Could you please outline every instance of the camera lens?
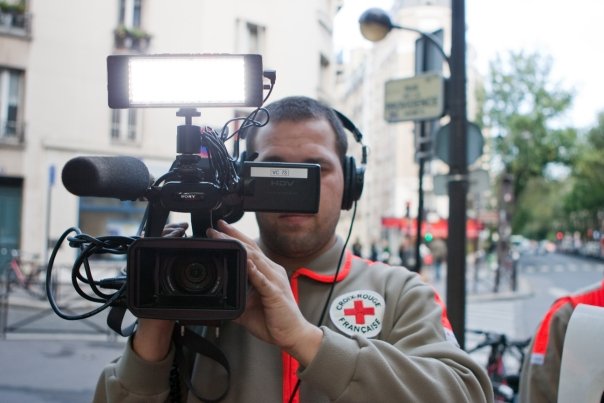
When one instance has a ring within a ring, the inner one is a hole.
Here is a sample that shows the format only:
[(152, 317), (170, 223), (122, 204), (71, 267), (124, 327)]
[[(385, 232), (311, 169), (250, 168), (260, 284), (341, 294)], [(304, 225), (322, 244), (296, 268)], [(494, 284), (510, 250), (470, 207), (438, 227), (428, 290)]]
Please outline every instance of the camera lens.
[(222, 281), (222, 277), (220, 269), (212, 259), (202, 259), (191, 257), (179, 258), (177, 257), (169, 263), (167, 268), (168, 280), (171, 289), (182, 293), (200, 295), (198, 294), (209, 295), (213, 295), (220, 286)]

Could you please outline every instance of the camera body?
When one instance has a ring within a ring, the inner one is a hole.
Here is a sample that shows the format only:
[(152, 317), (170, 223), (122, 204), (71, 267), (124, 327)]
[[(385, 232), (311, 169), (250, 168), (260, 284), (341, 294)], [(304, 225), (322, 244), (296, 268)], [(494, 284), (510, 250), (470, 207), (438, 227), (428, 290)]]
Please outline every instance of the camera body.
[[(284, 212), (310, 214), (318, 212), (320, 193), (320, 165), (314, 164), (245, 161), (241, 170), (242, 174), (233, 190), (223, 190), (223, 186), (206, 180), (215, 176), (212, 170), (199, 169), (200, 178), (187, 177), (186, 181), (180, 180), (170, 180), (162, 186), (153, 186), (146, 195), (150, 201), (146, 231), (151, 237), (140, 238), (129, 246), (127, 265), (127, 304), (130, 311), (139, 317), (176, 320), (186, 323), (204, 323), (210, 321), (234, 319), (242, 313), (245, 306), (247, 280), (245, 248), (237, 241), (203, 239), (205, 229), (221, 218), (231, 222), (238, 220), (243, 211)], [(194, 238), (159, 238), (168, 211), (190, 212), (193, 225)]]

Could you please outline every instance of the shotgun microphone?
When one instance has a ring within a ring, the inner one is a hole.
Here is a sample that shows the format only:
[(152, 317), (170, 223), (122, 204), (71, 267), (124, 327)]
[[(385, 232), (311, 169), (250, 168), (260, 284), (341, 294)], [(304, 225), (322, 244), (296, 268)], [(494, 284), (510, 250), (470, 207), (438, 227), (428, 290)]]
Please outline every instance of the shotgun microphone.
[(69, 160), (62, 170), (62, 181), (66, 189), (71, 193), (77, 196), (85, 196), (115, 198), (122, 200), (135, 200), (143, 196), (150, 186), (151, 178), (149, 171), (142, 161), (134, 157), (122, 156), (111, 157), (105, 156), (91, 156), (85, 157), (81, 156)]

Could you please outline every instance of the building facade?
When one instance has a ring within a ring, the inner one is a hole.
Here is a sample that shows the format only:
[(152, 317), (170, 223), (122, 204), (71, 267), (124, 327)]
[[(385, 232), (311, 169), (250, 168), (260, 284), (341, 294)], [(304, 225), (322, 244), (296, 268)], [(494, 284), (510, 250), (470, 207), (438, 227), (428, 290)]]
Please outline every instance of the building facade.
[[(93, 236), (114, 234), (133, 235), (142, 216), (145, 202), (120, 202), (116, 199), (80, 198), (69, 193), (61, 183), (61, 170), (67, 161), (78, 155), (132, 156), (142, 159), (154, 177), (167, 172), (176, 155), (176, 126), (183, 123), (173, 109), (145, 109), (111, 110), (107, 103), (107, 55), (115, 54), (201, 53), (258, 53), (262, 55), (264, 68), (276, 70), (276, 84), (269, 101), (293, 94), (306, 95), (333, 102), (334, 68), (332, 42), (332, 24), (341, 0), (310, 0), (287, 2), (275, 0), (236, 0), (225, 2), (205, 0), (118, 0), (85, 2), (77, 0), (3, 0), (0, 5), (0, 247), (5, 255), (12, 249), (46, 258), (52, 245), (68, 227), (76, 226)], [(248, 113), (251, 109), (214, 108), (203, 110), (194, 123), (219, 128), (230, 118)], [(74, 253), (66, 252), (63, 259), (71, 262)], [(252, 220), (244, 218), (240, 225), (251, 225)]]
[[(118, 54), (202, 53), (261, 53), (265, 69), (276, 70), (276, 84), (268, 102), (289, 95), (309, 95), (334, 105), (359, 127), (370, 150), (363, 191), (354, 223), (352, 240), (360, 239), (367, 253), (371, 242), (386, 242), (393, 253), (403, 236), (413, 231), (384, 225), (384, 218), (415, 217), (418, 203), (418, 171), (412, 122), (388, 123), (384, 120), (384, 84), (387, 80), (414, 76), (416, 33), (395, 29), (382, 41), (368, 48), (356, 49), (337, 65), (333, 47), (333, 20), (343, 0), (235, 0), (224, 2), (205, 0), (116, 0), (88, 2), (77, 0), (1, 0), (0, 5), (0, 258), (14, 249), (46, 259), (53, 244), (68, 227), (77, 226), (90, 235), (135, 235), (146, 204), (99, 198), (79, 198), (69, 193), (61, 183), (61, 170), (68, 160), (79, 155), (133, 156), (141, 159), (156, 178), (168, 171), (176, 155), (176, 126), (183, 123), (174, 109), (149, 109), (111, 110), (107, 104), (107, 55)], [(444, 30), (444, 50), (450, 49), (451, 6), (449, 0), (394, 0), (391, 16), (396, 23), (426, 31)], [(424, 181), (426, 219), (447, 218), (447, 198), (435, 195), (432, 175), (447, 172), (447, 166), (437, 160), (427, 163)], [(219, 128), (228, 120), (249, 113), (252, 109), (206, 108), (193, 123)], [(258, 233), (251, 213), (236, 224), (252, 236)], [(474, 75), (468, 70), (468, 115), (473, 116)], [(337, 232), (345, 236), (350, 226), (351, 213), (345, 211)], [(360, 163), (360, 146), (350, 137), (350, 154)], [(75, 252), (65, 252), (60, 258), (71, 261)], [(442, 74), (449, 74), (445, 63)]]

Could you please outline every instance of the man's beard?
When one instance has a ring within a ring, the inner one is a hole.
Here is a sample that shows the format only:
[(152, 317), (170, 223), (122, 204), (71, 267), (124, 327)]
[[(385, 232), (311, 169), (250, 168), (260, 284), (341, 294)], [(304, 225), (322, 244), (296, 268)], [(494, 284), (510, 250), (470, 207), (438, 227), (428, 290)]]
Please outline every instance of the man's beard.
[(315, 227), (309, 230), (301, 228), (289, 231), (282, 229), (278, 231), (272, 222), (266, 221), (261, 217), (257, 217), (262, 243), (274, 254), (290, 258), (300, 257), (303, 258), (314, 254), (321, 250), (333, 239), (335, 232), (335, 226), (337, 225), (338, 217), (333, 218), (334, 222), (320, 227)]

